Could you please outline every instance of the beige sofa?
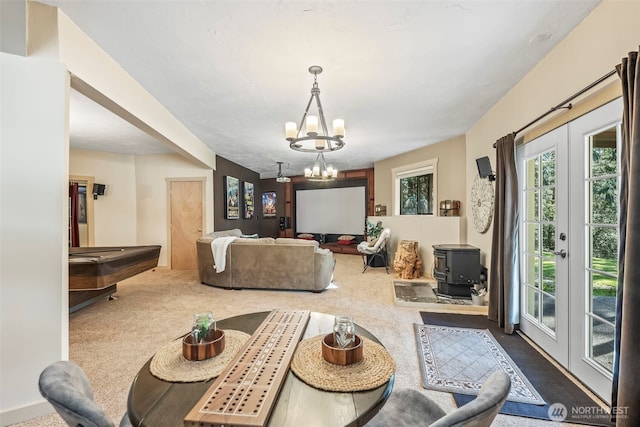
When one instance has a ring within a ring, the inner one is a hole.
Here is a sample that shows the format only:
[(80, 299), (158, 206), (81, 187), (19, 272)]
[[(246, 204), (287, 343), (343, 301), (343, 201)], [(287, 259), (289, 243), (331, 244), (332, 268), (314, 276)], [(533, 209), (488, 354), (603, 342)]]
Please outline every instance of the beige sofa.
[[(318, 248), (318, 242), (299, 239), (281, 238), (243, 238), (240, 229), (208, 233), (196, 241), (197, 249), (199, 276), (201, 283), (218, 287), (238, 289), (243, 288), (257, 288), (320, 291), (324, 290), (331, 282), (334, 265), (334, 257), (330, 250)], [(226, 263), (224, 271), (216, 273), (211, 243), (216, 237), (235, 236), (236, 240), (229, 244), (226, 251)]]

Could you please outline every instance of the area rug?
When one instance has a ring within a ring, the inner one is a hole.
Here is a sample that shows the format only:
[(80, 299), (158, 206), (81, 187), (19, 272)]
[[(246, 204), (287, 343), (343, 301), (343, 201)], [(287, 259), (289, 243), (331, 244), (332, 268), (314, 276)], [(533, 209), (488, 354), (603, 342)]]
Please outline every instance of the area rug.
[[(421, 317), (425, 324), (455, 327), (463, 327), (489, 329), (494, 337), (531, 383), (539, 392), (547, 404), (543, 406), (507, 401), (502, 407), (499, 413), (544, 420), (550, 420), (550, 414), (559, 403), (567, 409), (564, 421), (569, 423), (611, 427), (615, 425), (599, 404), (562, 371), (535, 349), (523, 338), (518, 333), (508, 334), (493, 321), (489, 321), (485, 315), (471, 315), (448, 313), (438, 313), (421, 311)], [(473, 400), (475, 396), (455, 392), (453, 396), (457, 405), (461, 406)]]
[(507, 400), (515, 402), (527, 403), (537, 405), (546, 405), (544, 400), (487, 329), (460, 328), (443, 326), (414, 324), (424, 388), (455, 393), (477, 395), (486, 379), (496, 370), (503, 370), (511, 379), (511, 388)]
[(429, 304), (444, 304), (465, 305), (472, 306), (471, 299), (454, 298), (438, 295), (434, 290), (431, 282), (417, 282), (395, 281), (394, 279), (393, 283), (395, 299), (395, 304), (399, 306), (419, 308), (427, 308)]

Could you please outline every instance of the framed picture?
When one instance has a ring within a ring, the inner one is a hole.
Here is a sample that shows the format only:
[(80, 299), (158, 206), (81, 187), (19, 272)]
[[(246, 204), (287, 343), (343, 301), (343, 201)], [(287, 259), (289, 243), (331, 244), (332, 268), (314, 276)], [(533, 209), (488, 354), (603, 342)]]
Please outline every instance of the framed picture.
[(239, 219), (239, 181), (237, 178), (230, 176), (225, 176), (224, 181), (226, 201), (226, 219)]
[(248, 182), (244, 182), (243, 186), (244, 192), (244, 219), (250, 219), (254, 217), (254, 205), (255, 207), (254, 198), (254, 187), (253, 183)]
[(262, 195), (262, 209), (264, 218), (275, 218), (277, 213), (276, 208), (276, 192), (263, 192)]

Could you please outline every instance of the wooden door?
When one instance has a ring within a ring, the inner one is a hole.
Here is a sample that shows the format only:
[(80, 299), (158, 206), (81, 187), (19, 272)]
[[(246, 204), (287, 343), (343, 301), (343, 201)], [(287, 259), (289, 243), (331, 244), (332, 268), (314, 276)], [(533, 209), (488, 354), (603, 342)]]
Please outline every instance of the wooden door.
[(194, 181), (183, 181), (170, 181), (169, 193), (170, 201), (170, 225), (171, 241), (170, 246), (171, 268), (179, 270), (197, 269), (196, 240), (202, 236), (203, 224), (203, 184), (202, 180)]

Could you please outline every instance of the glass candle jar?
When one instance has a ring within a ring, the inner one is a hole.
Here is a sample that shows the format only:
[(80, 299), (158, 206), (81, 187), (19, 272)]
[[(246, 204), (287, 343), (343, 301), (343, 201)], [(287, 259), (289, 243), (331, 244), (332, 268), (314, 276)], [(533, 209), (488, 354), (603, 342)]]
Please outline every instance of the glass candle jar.
[(334, 346), (341, 348), (348, 348), (354, 345), (355, 337), (355, 328), (353, 320), (350, 316), (336, 316), (335, 318), (333, 331), (334, 341)]
[(208, 311), (206, 312), (198, 313), (194, 315), (191, 331), (192, 339), (192, 343), (196, 344), (206, 341), (211, 337), (213, 337), (216, 327), (216, 323), (212, 312)]

